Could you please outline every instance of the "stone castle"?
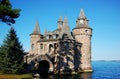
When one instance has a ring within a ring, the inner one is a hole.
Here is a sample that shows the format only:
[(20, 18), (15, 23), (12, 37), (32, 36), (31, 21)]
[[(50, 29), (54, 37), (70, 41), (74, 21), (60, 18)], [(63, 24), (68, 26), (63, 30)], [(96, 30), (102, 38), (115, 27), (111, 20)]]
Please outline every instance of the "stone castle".
[(47, 62), (49, 63), (49, 68), (48, 68), (49, 72), (55, 72), (53, 73), (64, 72), (77, 72), (75, 71), (82, 72), (92, 72), (91, 61), (91, 44), (92, 28), (90, 28), (88, 24), (88, 20), (85, 15), (83, 9), (81, 9), (79, 17), (77, 18), (75, 27), (71, 30), (73, 31), (71, 33), (67, 18), (65, 17), (63, 22), (62, 17), (59, 18), (57, 22), (58, 23), (57, 27), (58, 28), (51, 32), (46, 30), (45, 30), (44, 34), (41, 34), (40, 32), (40, 28), (37, 20), (33, 33), (30, 34), (31, 42), (30, 41), (31, 45), (30, 43), (31, 48), (29, 52), (26, 56), (26, 61), (28, 64), (32, 62), (39, 62), (39, 66), (40, 64), (40, 62), (44, 62), (40, 67), (47, 67), (44, 63)]

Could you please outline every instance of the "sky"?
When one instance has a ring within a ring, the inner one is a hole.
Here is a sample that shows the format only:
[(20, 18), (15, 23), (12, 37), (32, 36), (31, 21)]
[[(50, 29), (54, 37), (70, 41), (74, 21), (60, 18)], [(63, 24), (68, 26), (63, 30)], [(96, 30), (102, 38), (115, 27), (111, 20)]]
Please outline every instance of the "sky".
[[(22, 44), (25, 51), (29, 51), (30, 47), (30, 37), (29, 35), (33, 32), (35, 24), (36, 21), (38, 20), (40, 26), (40, 30), (43, 35), (44, 33), (45, 28), (46, 29), (50, 31), (52, 31), (56, 29), (57, 27), (57, 22), (59, 17), (62, 16), (62, 19), (67, 16), (69, 24), (71, 31), (76, 25), (76, 21), (80, 13), (80, 9), (84, 9), (85, 16), (89, 19), (89, 25), (93, 30), (92, 41), (92, 60), (120, 60), (120, 7), (120, 0), (33, 0), (10, 0), (13, 7), (14, 8), (19, 8), (21, 9), (20, 16), (17, 20), (16, 18), (16, 23), (13, 25), (15, 29), (21, 43)], [(4, 39), (5, 39), (6, 35), (10, 29), (10, 25), (9, 27), (7, 24), (0, 22), (0, 45), (2, 44)]]

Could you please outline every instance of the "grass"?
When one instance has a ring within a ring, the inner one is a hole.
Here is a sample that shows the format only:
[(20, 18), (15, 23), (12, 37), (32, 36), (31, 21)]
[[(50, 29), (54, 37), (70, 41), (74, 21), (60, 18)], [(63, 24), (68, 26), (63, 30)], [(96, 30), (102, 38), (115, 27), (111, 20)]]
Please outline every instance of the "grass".
[(20, 75), (12, 74), (0, 74), (0, 79), (33, 79), (31, 74), (24, 74)]

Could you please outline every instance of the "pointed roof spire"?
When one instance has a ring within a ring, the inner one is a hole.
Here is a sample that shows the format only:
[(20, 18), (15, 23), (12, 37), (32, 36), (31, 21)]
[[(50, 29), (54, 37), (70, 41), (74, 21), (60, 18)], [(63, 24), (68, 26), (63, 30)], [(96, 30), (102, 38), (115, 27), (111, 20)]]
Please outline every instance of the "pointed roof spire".
[(63, 28), (67, 28), (63, 30), (69, 29), (69, 26), (67, 16), (64, 17)]
[(86, 18), (84, 12), (84, 10), (82, 8), (80, 12), (79, 18), (84, 18), (85, 19)]
[(63, 24), (62, 17), (61, 15), (58, 20), (58, 29), (61, 29)]
[(64, 20), (65, 21), (63, 22), (68, 24), (68, 21), (67, 16), (65, 16)]
[(58, 21), (62, 21), (62, 16), (60, 16), (58, 20)]
[(68, 20), (66, 16), (65, 16), (63, 24), (64, 32), (66, 30), (67, 31), (71, 30), (69, 28)]
[(67, 34), (70, 39), (73, 39), (72, 35), (71, 37), (70, 27), (69, 26), (67, 17), (65, 16), (63, 24), (63, 26), (60, 33), (59, 38), (62, 38), (63, 34)]
[(35, 24), (34, 30), (33, 34), (40, 34), (40, 29), (38, 21), (38, 19)]
[(89, 28), (88, 21), (88, 20), (85, 15), (83, 9), (81, 9), (79, 17), (77, 19), (76, 24), (76, 28), (82, 28), (80, 27), (84, 28), (82, 27)]

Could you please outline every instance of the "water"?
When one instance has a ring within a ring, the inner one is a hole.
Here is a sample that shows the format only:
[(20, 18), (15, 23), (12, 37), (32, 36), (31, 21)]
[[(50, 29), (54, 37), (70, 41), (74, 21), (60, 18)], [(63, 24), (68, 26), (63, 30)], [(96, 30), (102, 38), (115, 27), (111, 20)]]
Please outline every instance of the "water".
[(46, 78), (39, 78), (42, 79), (120, 79), (120, 61), (94, 61), (93, 60), (92, 65), (94, 72), (90, 73), (82, 73), (78, 75), (70, 75), (72, 76), (68, 75), (49, 75), (44, 77)]
[(90, 79), (120, 79), (120, 61), (95, 61), (97, 62), (92, 62), (93, 67), (94, 71), (92, 74), (92, 78)]

